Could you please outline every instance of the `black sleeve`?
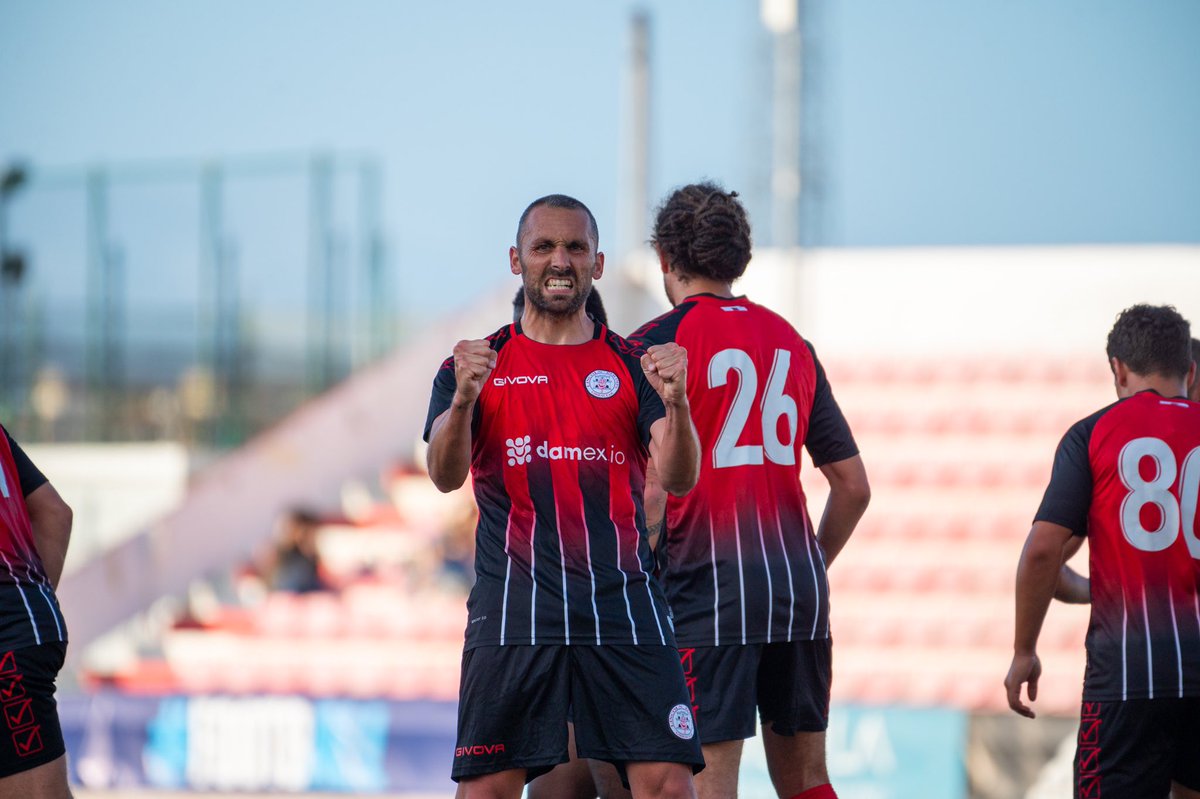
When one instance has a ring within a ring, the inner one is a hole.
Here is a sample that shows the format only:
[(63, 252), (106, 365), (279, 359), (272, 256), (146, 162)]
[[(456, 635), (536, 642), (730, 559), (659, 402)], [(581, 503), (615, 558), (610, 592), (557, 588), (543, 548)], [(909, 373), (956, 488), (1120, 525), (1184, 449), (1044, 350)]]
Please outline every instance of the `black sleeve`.
[(453, 356), (443, 362), (434, 379), (423, 435), (424, 442), (429, 442), (432, 426), (437, 417), (450, 407), (456, 388), (456, 379)]
[(628, 338), (629, 343), (639, 348), (644, 349), (653, 345), (662, 344), (675, 341), (680, 324), (684, 316), (696, 303), (692, 301), (682, 303), (671, 310), (645, 323), (631, 334)]
[(35, 490), (49, 481), (32, 462), (12, 437), (4, 430), (17, 469), (23, 496), (27, 497)]
[(654, 422), (665, 417), (665, 407), (660, 396), (647, 379), (641, 369), (639, 360), (629, 364), (639, 399), (638, 423), (643, 445), (648, 447), (651, 438), (650, 429)]
[(858, 455), (859, 451), (848, 424), (834, 397), (823, 368), (811, 343), (805, 341), (813, 357), (816, 374), (816, 385), (805, 445), (815, 467), (847, 459)]
[(1093, 478), (1088, 454), (1091, 433), (1099, 414), (1074, 424), (1060, 441), (1055, 456), (1050, 481), (1033, 521), (1045, 521), (1068, 528), (1076, 535), (1086, 535), (1093, 484)]

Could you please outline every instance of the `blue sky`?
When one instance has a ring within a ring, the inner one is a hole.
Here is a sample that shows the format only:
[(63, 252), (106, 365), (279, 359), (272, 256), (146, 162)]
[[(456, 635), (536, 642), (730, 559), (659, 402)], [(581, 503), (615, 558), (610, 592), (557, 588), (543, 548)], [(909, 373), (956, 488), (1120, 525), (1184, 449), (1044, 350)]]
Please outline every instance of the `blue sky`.
[[(371, 154), (384, 166), (385, 230), (401, 311), (417, 316), (463, 305), (478, 289), (507, 279), (506, 250), (522, 207), (535, 196), (561, 190), (590, 203), (600, 223), (602, 249), (617, 250), (629, 13), (638, 6), (652, 14), (653, 82), (652, 196), (704, 176), (745, 192), (761, 241), (765, 240), (770, 49), (753, 0), (653, 0), (647, 3), (532, 0), (441, 2), (192, 1), (120, 0), (104, 3), (0, 0), (0, 162), (20, 158), (42, 166), (329, 151)], [(855, 0), (811, 5), (811, 122), (815, 124), (824, 190), (812, 243), (835, 246), (1200, 241), (1200, 4), (1186, 0), (1062, 0), (995, 3), (972, 0)], [(197, 259), (193, 189), (119, 191), (112, 202), (113, 227), (128, 260), (128, 284), (144, 299), (194, 292)], [(305, 208), (301, 180), (232, 190), (227, 202), (249, 302), (302, 293)], [(50, 275), (82, 276), (82, 212), (77, 199), (30, 192), (13, 207), (13, 235), (32, 251), (43, 286), (71, 284)]]

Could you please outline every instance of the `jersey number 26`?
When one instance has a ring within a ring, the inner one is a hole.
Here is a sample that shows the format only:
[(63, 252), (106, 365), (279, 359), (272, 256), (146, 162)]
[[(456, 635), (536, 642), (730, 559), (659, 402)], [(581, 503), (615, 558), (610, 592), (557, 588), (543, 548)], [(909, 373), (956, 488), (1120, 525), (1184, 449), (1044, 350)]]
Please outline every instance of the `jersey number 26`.
[[(790, 367), (791, 351), (776, 349), (765, 389), (759, 404), (763, 444), (737, 444), (748, 422), (757, 397), (759, 380), (755, 363), (744, 350), (729, 347), (716, 353), (707, 365), (708, 385), (709, 389), (726, 386), (730, 372), (737, 372), (737, 389), (712, 452), (714, 468), (764, 464), (764, 456), (774, 464), (795, 465), (794, 445), (797, 428), (798, 412), (795, 400), (784, 393)], [(786, 421), (786, 442), (779, 437), (779, 420), (782, 416)]]

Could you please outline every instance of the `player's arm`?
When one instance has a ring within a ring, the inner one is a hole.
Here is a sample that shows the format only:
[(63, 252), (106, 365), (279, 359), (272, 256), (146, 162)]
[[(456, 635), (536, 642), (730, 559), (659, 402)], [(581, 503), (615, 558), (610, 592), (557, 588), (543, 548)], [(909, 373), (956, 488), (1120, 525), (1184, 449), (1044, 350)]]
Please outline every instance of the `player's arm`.
[(1016, 580), (1016, 614), (1013, 659), (1005, 681), (1009, 706), (1016, 712), (1030, 718), (1035, 718), (1035, 712), (1021, 701), (1021, 686), (1028, 683), (1028, 695), (1030, 702), (1036, 700), (1041, 667), (1036, 651), (1037, 640), (1049, 606), (1058, 584), (1060, 572), (1066, 559), (1073, 535), (1069, 528), (1051, 522), (1038, 520), (1034, 522), (1020, 557)]
[(656, 465), (659, 483), (665, 491), (677, 496), (685, 494), (695, 486), (699, 476), (699, 439), (690, 416), (690, 407), (686, 392), (687, 368), (687, 354), (684, 348), (673, 342), (650, 346), (641, 359), (641, 366), (648, 381), (661, 398), (665, 409), (665, 417), (654, 422), (650, 428), (650, 454)]
[(643, 502), (645, 514), (649, 545), (651, 549), (655, 549), (662, 531), (665, 520), (666, 500), (667, 495), (658, 478), (655, 461), (651, 458), (647, 464)]
[(861, 456), (856, 456), (825, 464), (819, 467), (830, 484), (830, 493), (816, 535), (825, 557), (826, 566), (830, 565), (846, 544), (869, 504), (871, 493), (866, 471)]
[(487, 378), (496, 364), (496, 353), (486, 340), (458, 341), (453, 353), (455, 388), (449, 407), (435, 418), (430, 428), (427, 461), (428, 472), (436, 487), (443, 492), (450, 492), (462, 486), (469, 472), (471, 459), (472, 423), (476, 403)]
[[(1058, 582), (1055, 590), (1054, 599), (1065, 603), (1076, 604), (1090, 604), (1090, 580), (1074, 570), (1065, 563), (1060, 569)], [(1083, 536), (1073, 536), (1067, 547), (1065, 557), (1069, 560), (1077, 553), (1083, 542)]]
[(73, 512), (51, 484), (47, 481), (24, 498), (31, 524), (34, 543), (52, 588), (57, 589), (62, 574), (73, 525)]

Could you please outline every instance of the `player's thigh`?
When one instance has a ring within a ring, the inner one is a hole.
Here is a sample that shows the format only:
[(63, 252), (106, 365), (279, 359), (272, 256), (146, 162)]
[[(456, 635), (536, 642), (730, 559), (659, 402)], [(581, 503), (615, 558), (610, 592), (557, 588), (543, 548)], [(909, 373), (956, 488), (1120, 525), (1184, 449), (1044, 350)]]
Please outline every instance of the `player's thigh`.
[(698, 799), (726, 799), (737, 795), (740, 765), (744, 743), (742, 739), (703, 744), (702, 750), (705, 761), (705, 769), (695, 775), (694, 780)]
[(781, 735), (765, 724), (762, 733), (769, 775), (779, 795), (789, 797), (830, 781), (826, 764), (826, 732), (796, 732), (790, 735)]
[(1074, 768), (1074, 795), (1083, 799), (1098, 797), (1160, 797), (1168, 795), (1176, 767), (1175, 712), (1178, 700), (1137, 699), (1124, 701), (1083, 702)]
[(624, 784), (622, 776), (616, 765), (610, 762), (587, 758), (584, 762), (588, 764), (599, 799), (632, 799), (632, 795), (627, 785)]
[(68, 784), (66, 755), (62, 755), (56, 759), (27, 770), (0, 779), (0, 796), (6, 799), (9, 797), (25, 799), (70, 799), (71, 795)]
[(588, 761), (577, 756), (574, 740), (573, 724), (568, 723), (568, 746), (570, 758), (568, 762), (557, 765), (548, 772), (537, 777), (528, 784), (527, 799), (596, 799), (597, 790)]
[(480, 646), (464, 652), (460, 687), (458, 729), (452, 777), (456, 780), (518, 769), (533, 777), (568, 759), (566, 720), (570, 700), (569, 661), (565, 646)]
[(5, 735), (0, 735), (0, 796), (67, 796), (65, 748), (55, 700), (55, 683), (65, 657), (66, 643), (53, 642), (3, 652), (0, 656), (0, 693), (4, 700)]
[(788, 736), (795, 733), (822, 733), (827, 729), (832, 678), (832, 645), (829, 639), (774, 643), (764, 645), (757, 676), (757, 696), (763, 727), (769, 727), (781, 736)]
[(576, 740), (578, 755), (621, 764), (637, 761), (682, 763), (699, 768), (703, 761), (677, 650), (670, 646), (632, 645), (576, 646), (569, 647), (573, 661), (571, 678)]
[(687, 684), (701, 742), (705, 745), (726, 741), (739, 741), (755, 736), (757, 727), (757, 677), (762, 649), (762, 645), (728, 645), (719, 646), (680, 648), (680, 660)]

